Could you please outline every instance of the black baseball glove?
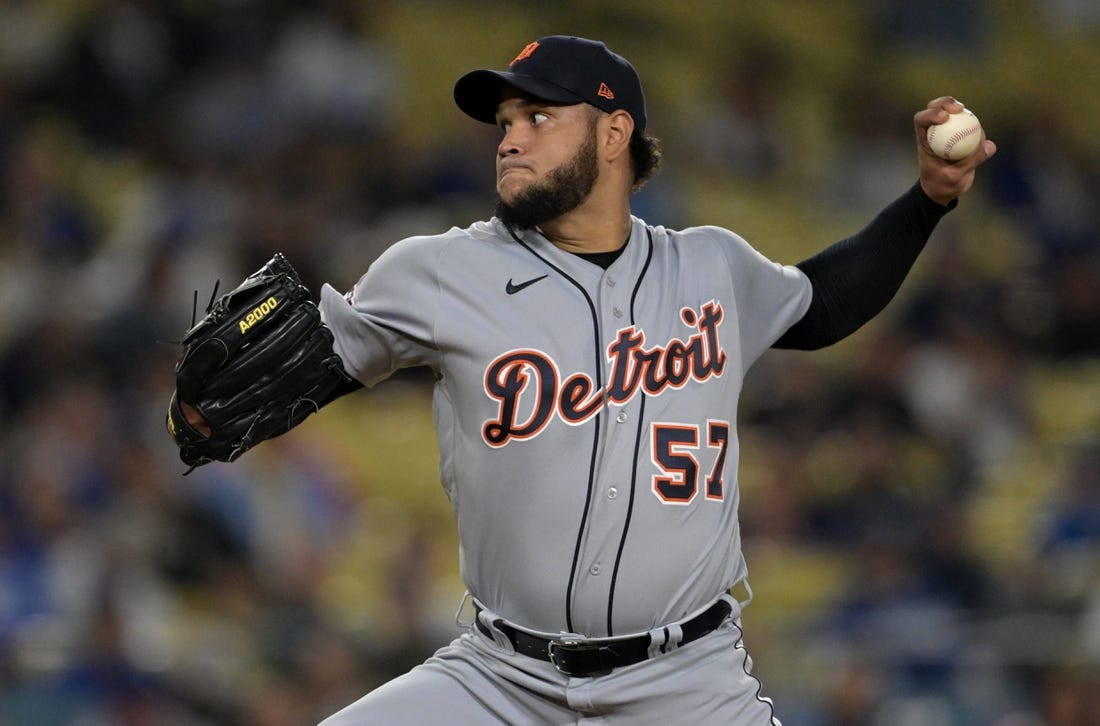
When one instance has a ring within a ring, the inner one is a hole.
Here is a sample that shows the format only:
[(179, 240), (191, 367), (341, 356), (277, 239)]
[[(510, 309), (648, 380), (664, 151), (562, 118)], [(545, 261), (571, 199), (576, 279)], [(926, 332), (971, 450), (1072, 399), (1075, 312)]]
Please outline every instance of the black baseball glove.
[[(347, 375), (333, 348), (333, 339), (308, 291), (286, 258), (279, 252), (264, 266), (207, 308), (205, 316), (186, 333), (181, 343), (185, 348), (175, 367), (176, 389), (168, 408), (167, 429), (180, 450), (180, 459), (193, 468), (214, 461), (234, 461), (255, 444), (285, 433), (328, 402), (360, 385)], [(201, 431), (189, 420), (181, 404), (190, 405), (206, 424)]]

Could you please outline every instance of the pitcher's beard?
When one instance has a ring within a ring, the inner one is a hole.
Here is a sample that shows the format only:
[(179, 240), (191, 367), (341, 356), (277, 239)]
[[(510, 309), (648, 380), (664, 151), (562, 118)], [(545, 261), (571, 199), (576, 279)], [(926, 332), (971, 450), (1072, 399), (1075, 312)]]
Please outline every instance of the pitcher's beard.
[(599, 174), (594, 130), (572, 159), (551, 171), (543, 181), (533, 183), (521, 192), (510, 202), (506, 202), (498, 195), (495, 210), (495, 215), (511, 228), (530, 229), (568, 213), (582, 204), (591, 192)]

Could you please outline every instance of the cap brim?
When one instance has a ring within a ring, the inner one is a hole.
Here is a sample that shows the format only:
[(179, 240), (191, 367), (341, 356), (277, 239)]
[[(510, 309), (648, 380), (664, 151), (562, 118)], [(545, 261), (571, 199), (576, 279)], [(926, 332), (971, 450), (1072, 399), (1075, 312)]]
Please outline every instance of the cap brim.
[(511, 86), (534, 97), (547, 101), (558, 103), (579, 103), (584, 100), (572, 92), (555, 85), (530, 76), (504, 71), (474, 70), (461, 77), (456, 83), (454, 89), (454, 98), (457, 105), (464, 113), (479, 121), (492, 124), (496, 124), (496, 115), (505, 86)]

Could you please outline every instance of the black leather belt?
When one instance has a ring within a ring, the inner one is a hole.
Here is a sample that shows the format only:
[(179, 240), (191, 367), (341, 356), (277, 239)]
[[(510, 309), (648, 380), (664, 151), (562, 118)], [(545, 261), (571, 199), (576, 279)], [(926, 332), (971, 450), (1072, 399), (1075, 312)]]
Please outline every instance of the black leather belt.
[[(584, 677), (606, 674), (615, 668), (628, 666), (648, 659), (651, 640), (649, 634), (618, 640), (594, 640), (546, 639), (517, 629), (497, 619), (493, 626), (508, 638), (517, 653), (551, 663), (561, 672), (571, 676)], [(705, 611), (680, 625), (682, 636), (677, 647), (692, 642), (715, 630), (733, 610), (725, 599), (720, 599)], [(493, 638), (493, 632), (479, 618), (475, 618), (476, 627), (489, 638)]]

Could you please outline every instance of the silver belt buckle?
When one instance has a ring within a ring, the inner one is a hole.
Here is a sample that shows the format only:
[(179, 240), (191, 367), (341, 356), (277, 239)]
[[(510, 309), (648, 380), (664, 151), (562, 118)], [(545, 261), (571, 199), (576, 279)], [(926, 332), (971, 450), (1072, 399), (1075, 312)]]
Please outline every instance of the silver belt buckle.
[(601, 646), (588, 644), (581, 640), (575, 639), (553, 639), (549, 641), (547, 648), (548, 657), (553, 666), (560, 672), (567, 675), (573, 675), (570, 671), (565, 670), (564, 666), (558, 662), (555, 652), (555, 648), (566, 649), (576, 652), (591, 651), (597, 651)]

